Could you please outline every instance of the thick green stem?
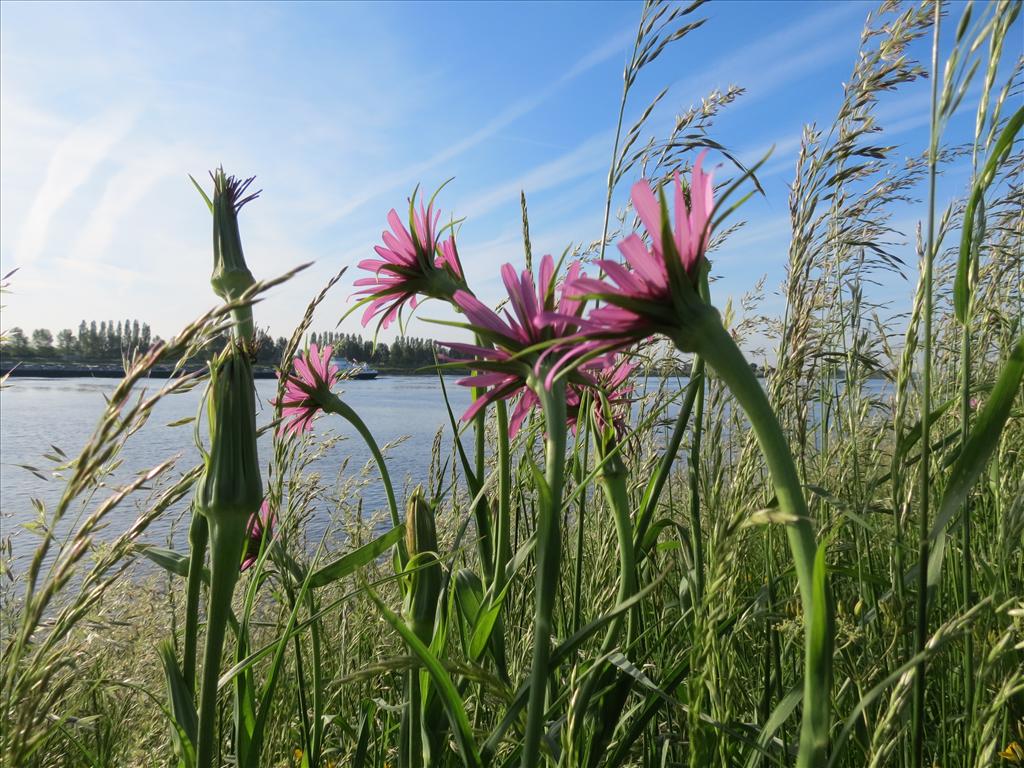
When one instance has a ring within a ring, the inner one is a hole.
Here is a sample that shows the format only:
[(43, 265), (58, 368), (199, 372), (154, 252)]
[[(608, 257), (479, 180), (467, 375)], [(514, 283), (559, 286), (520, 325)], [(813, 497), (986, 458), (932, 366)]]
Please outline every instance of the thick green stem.
[(209, 519), (209, 526), (211, 557), (211, 580), (207, 613), (207, 629), (203, 664), (197, 751), (197, 768), (212, 768), (217, 744), (216, 736), (218, 679), (226, 625), (231, 614), (231, 604), (245, 542), (246, 516), (233, 514)]
[(190, 691), (195, 694), (195, 684), (199, 618), (199, 609), (203, 571), (208, 540), (208, 523), (206, 517), (194, 509), (189, 531), (190, 556), (186, 590), (185, 622), (183, 660), (183, 677)]
[[(396, 527), (402, 524), (390, 476), (382, 453), (368, 428), (355, 411), (334, 394), (331, 393), (319, 403), (325, 412), (333, 413), (346, 419), (358, 432), (369, 449), (377, 465), (386, 494), (392, 525)], [(400, 541), (398, 545), (400, 563), (403, 568), (407, 560), (404, 542)]]
[(545, 723), (546, 695), (554, 603), (558, 585), (561, 545), (561, 510), (566, 438), (566, 409), (564, 384), (557, 382), (548, 392), (539, 381), (535, 387), (542, 403), (547, 429), (545, 484), (538, 509), (536, 555), (534, 644), (526, 729), (522, 755), (522, 768), (536, 768), (540, 759), (540, 742)]
[[(686, 329), (687, 346), (675, 341), (683, 350), (693, 345), (723, 381), (746, 413), (770, 472), (780, 511), (789, 519), (785, 527), (797, 577), (805, 624), (805, 667), (802, 726), (797, 763), (798, 768), (812, 768), (824, 764), (827, 747), (830, 718), (832, 635), (831, 608), (827, 599), (816, 600), (814, 580), (817, 545), (794, 461), (781, 427), (762, 387), (730, 334), (722, 325), (716, 312), (702, 313), (696, 323)], [(812, 629), (816, 624), (827, 628), (822, 637), (816, 637)]]

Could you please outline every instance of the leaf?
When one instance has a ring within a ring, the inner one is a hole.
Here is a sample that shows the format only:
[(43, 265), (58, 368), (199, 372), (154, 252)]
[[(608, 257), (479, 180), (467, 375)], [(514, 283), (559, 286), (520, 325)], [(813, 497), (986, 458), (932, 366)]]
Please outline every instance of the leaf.
[(746, 768), (757, 768), (761, 758), (773, 735), (789, 717), (802, 699), (802, 692), (803, 684), (801, 680), (779, 701), (769, 718), (762, 727), (757, 739), (758, 749), (751, 752), (746, 764)]
[(313, 573), (309, 583), (312, 588), (321, 587), (337, 581), (349, 575), (359, 568), (371, 562), (396, 544), (402, 537), (404, 533), (404, 527), (396, 526), (386, 533), (374, 540), (324, 566)]
[(974, 220), (976, 211), (981, 207), (982, 213), (980, 227), (983, 238), (984, 226), (983, 196), (985, 191), (995, 179), (998, 166), (1010, 152), (1016, 135), (1024, 125), (1024, 107), (1020, 107), (1009, 119), (994, 146), (981, 173), (976, 177), (964, 214), (956, 276), (954, 283), (954, 308), (957, 319), (962, 323), (966, 322), (969, 306), (969, 277), (971, 266), (971, 256), (981, 244), (977, 239), (979, 229)]
[(195, 178), (189, 175), (190, 180), (205, 202), (211, 214), (214, 212), (214, 205), (205, 191), (196, 180)]
[(941, 499), (929, 537), (933, 543), (928, 563), (928, 587), (937, 586), (940, 575), (945, 541), (945, 530), (949, 522), (961, 507), (998, 444), (1000, 436), (1010, 414), (1012, 405), (1020, 390), (1024, 369), (1024, 334), (1018, 339), (1002, 369), (992, 390), (974, 425), (960, 454), (955, 461)]
[(443, 703), (465, 765), (476, 767), (482, 765), (462, 699), (445, 669), (438, 660), (407, 625), (388, 608), (372, 588), (367, 585), (366, 591), (385, 619), (402, 637), (413, 653), (420, 659), (434, 684)]
[[(148, 545), (140, 545), (137, 549), (142, 555), (168, 572), (187, 579), (189, 567), (189, 557), (169, 549)], [(209, 583), (209, 569), (204, 567), (202, 576), (204, 583)]]
[(195, 745), (198, 728), (198, 717), (193, 696), (179, 668), (172, 644), (165, 640), (160, 645), (158, 650), (164, 670), (171, 710), (176, 728), (171, 732), (180, 764), (190, 768), (195, 765)]

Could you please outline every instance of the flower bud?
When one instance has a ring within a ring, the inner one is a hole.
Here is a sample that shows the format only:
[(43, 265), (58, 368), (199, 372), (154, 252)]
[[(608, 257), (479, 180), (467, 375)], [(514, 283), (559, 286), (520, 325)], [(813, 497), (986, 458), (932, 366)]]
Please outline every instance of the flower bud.
[(240, 515), (245, 521), (259, 509), (263, 495), (256, 441), (255, 395), (250, 361), (242, 349), (232, 344), (212, 365), (208, 397), (208, 416), (210, 444), (205, 470), (197, 486), (198, 508), (211, 519)]
[[(214, 182), (213, 211), (213, 239), (214, 265), (211, 282), (214, 292), (225, 302), (238, 300), (256, 282), (246, 264), (241, 242), (238, 221), (238, 213), (242, 206), (256, 197), (259, 193), (244, 195), (254, 177), (244, 180), (225, 175), (222, 168), (212, 174)], [(234, 313), (239, 339), (248, 340), (253, 334), (252, 312), (250, 306), (237, 309)]]
[(417, 486), (407, 503), (406, 514), (406, 542), (409, 558), (407, 568), (410, 573), (410, 583), (406, 605), (406, 621), (423, 643), (429, 644), (433, 634), (434, 619), (440, 594), (442, 576), (440, 563), (437, 557), (437, 540), (433, 506), (425, 498), (421, 486)]

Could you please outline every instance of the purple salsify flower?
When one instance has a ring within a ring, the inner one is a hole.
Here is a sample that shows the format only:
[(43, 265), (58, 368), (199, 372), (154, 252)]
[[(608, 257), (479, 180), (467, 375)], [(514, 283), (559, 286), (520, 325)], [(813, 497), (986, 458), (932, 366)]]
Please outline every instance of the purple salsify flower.
[(264, 539), (271, 537), (274, 523), (274, 515), (270, 509), (268, 500), (264, 499), (258, 512), (251, 516), (247, 526), (246, 539), (246, 546), (242, 563), (239, 571), (244, 572), (254, 564), (258, 558)]
[(332, 361), (332, 346), (327, 346), (320, 350), (316, 344), (312, 344), (309, 350), (296, 357), (293, 362), (293, 373), (286, 374), (284, 393), (279, 402), (274, 400), (272, 404), (281, 406), (283, 421), (280, 431), (296, 434), (312, 429), (312, 420), (320, 408), (315, 396), (318, 392), (329, 393), (332, 386), (340, 376), (339, 369)]
[(359, 268), (371, 272), (372, 276), (358, 279), (353, 284), (360, 289), (354, 295), (360, 296), (367, 305), (362, 318), (364, 328), (374, 317), (382, 316), (380, 323), (385, 330), (397, 317), (400, 311), (407, 303), (412, 310), (416, 307), (420, 295), (431, 297), (449, 297), (456, 287), (463, 283), (463, 273), (454, 237), (450, 236), (442, 242), (439, 238), (438, 225), (442, 213), (434, 211), (432, 202), (425, 207), (421, 200), (418, 213), (413, 202), (410, 206), (410, 226), (407, 230), (394, 208), (390, 211), (387, 218), (392, 231), (385, 231), (382, 236), (384, 244), (374, 247), (379, 259), (367, 259), (360, 262)]
[[(693, 288), (699, 274), (710, 232), (714, 201), (711, 175), (703, 172), (702, 163), (706, 152), (702, 152), (694, 165), (690, 187), (690, 200), (687, 204), (680, 176), (676, 172), (672, 186), (675, 206), (674, 217), (662, 206), (646, 179), (639, 181), (632, 187), (631, 196), (636, 211), (650, 238), (650, 249), (635, 232), (618, 245), (626, 261), (626, 265), (610, 260), (600, 260), (597, 265), (608, 275), (604, 280), (582, 276), (574, 281), (569, 290), (582, 297), (595, 297), (606, 303), (590, 312), (583, 329), (593, 336), (621, 342), (618, 347), (645, 338), (665, 327), (675, 328), (678, 324), (676, 295), (680, 289), (689, 290)], [(664, 235), (671, 235), (670, 242), (663, 242)], [(610, 350), (618, 345), (607, 344)]]
[[(605, 433), (611, 425), (618, 434), (624, 430), (624, 412), (632, 401), (633, 385), (628, 381), (638, 365), (623, 355), (607, 354), (580, 367), (593, 381), (591, 400), (595, 425), (599, 432)], [(574, 384), (567, 392), (567, 420), (571, 429), (575, 430), (580, 414), (580, 409), (587, 386), (583, 384)]]
[[(536, 285), (532, 273), (524, 270), (519, 276), (509, 263), (500, 269), (512, 310), (506, 309), (503, 318), (466, 290), (460, 289), (454, 293), (453, 302), (463, 313), (478, 336), (494, 346), (485, 346), (452, 342), (442, 344), (456, 354), (454, 359), (477, 371), (476, 375), (460, 380), (458, 384), (486, 390), (463, 415), (463, 420), (470, 420), (489, 403), (519, 397), (510, 419), (510, 436), (514, 436), (539, 398), (530, 385), (531, 378), (549, 388), (558, 371), (581, 360), (599, 343), (580, 339), (576, 334), (580, 324), (581, 301), (562, 290), (556, 302), (554, 259), (548, 254), (541, 261)], [(566, 278), (567, 283), (582, 277), (578, 261), (569, 267)], [(578, 379), (588, 381), (586, 371), (578, 371)]]

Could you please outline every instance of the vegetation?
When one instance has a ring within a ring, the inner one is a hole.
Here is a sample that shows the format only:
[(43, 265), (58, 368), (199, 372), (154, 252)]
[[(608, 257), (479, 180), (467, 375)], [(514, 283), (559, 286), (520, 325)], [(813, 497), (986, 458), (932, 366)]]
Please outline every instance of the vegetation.
[[(148, 350), (163, 343), (159, 336), (154, 337), (148, 324), (128, 320), (116, 323), (112, 321), (88, 322), (82, 320), (76, 336), (70, 329), (63, 329), (55, 336), (47, 329), (35, 329), (30, 340), (19, 326), (8, 329), (0, 346), (0, 359), (6, 365), (24, 361), (78, 363), (120, 363), (125, 355)], [(332, 332), (313, 332), (308, 335), (309, 343), (333, 346), (335, 355), (357, 362), (373, 364), (393, 370), (416, 370), (434, 365), (434, 343), (426, 339), (402, 336), (390, 344), (363, 339), (361, 335)], [(257, 363), (275, 364), (281, 360), (289, 342), (285, 337), (272, 338), (265, 330), (257, 329), (253, 353)], [(210, 357), (225, 346), (222, 338), (212, 340), (206, 349), (205, 356)]]
[[(476, 298), (464, 277), (453, 233), (430, 203), (410, 200), (407, 223), (393, 211), (380, 262), (365, 262), (359, 310), (383, 327), (412, 309), (415, 297), (451, 302), (474, 343), (449, 342), (444, 353), (472, 371), (473, 406), (432, 449), (432, 469), (402, 495), (388, 473), (388, 454), (348, 404), (322, 344), (350, 342), (308, 333), (340, 273), (314, 299), (280, 355), (281, 377), (274, 418), (258, 425), (250, 405), (255, 300), (296, 272), (258, 283), (245, 266), (238, 221), (250, 182), (213, 173), (214, 289), (222, 303), (171, 339), (135, 353), (80, 456), (50, 455), (64, 492), (54, 507), (37, 506), (38, 549), (2, 592), (3, 662), (0, 668), (0, 749), (9, 765), (342, 766), (961, 766), (975, 768), (1024, 761), (1024, 258), (1021, 63), (1012, 44), (1020, 3), (969, 4), (953, 19), (941, 5), (885, 3), (870, 16), (834, 125), (805, 131), (790, 197), (791, 236), (782, 318), (763, 318), (755, 295), (717, 311), (709, 263), (735, 228), (740, 203), (757, 190), (756, 171), (733, 162), (732, 177), (716, 185), (701, 169), (702, 148), (733, 156), (711, 137), (714, 118), (743, 92), (714, 93), (679, 116), (670, 135), (644, 140), (650, 108), (628, 129), (622, 118), (644, 66), (702, 25), (703, 5), (645, 4), (625, 78), (602, 234), (563, 261), (533, 257), (523, 200), (525, 270), (504, 267), (508, 312), (500, 316)], [(168, 459), (122, 488), (105, 482), (159, 400), (201, 384), (207, 386), (204, 461), (190, 468)], [(908, 159), (883, 142), (875, 100), (927, 74), (933, 85), (929, 147)], [(909, 270), (894, 250), (893, 206), (910, 202), (920, 211), (916, 279), (905, 302), (890, 307), (874, 298), (874, 286)], [(349, 425), (374, 454), (368, 471), (325, 476), (313, 468), (336, 438), (310, 428), (316, 418)], [(149, 524), (187, 504), (190, 548), (181, 552), (139, 543)], [(155, 393), (135, 390), (154, 365), (209, 358), (211, 370), (174, 377)], [(959, 198), (940, 203), (936, 178), (950, 163), (967, 161), (973, 174)], [(762, 386), (741, 350), (768, 338), (775, 346), (775, 366)], [(670, 365), (679, 353), (693, 356), (689, 380), (642, 380), (636, 371)], [(371, 481), (385, 485), (387, 508), (365, 510), (361, 491)], [(946, 135), (954, 111), (975, 113), (971, 136)], [(139, 512), (130, 527), (98, 535), (132, 501)], [(915, 39), (932, 40), (932, 62), (914, 62), (907, 49)], [(641, 177), (626, 208), (612, 212), (616, 189)], [(311, 543), (307, 523), (330, 509), (326, 534)], [(159, 566), (159, 577), (126, 576), (140, 559)], [(272, 430), (271, 454), (256, 460), (256, 434)], [(940, 50), (941, 27), (954, 28), (952, 49)], [(685, 186), (673, 172), (692, 162)], [(626, 262), (610, 259), (621, 242)]]

